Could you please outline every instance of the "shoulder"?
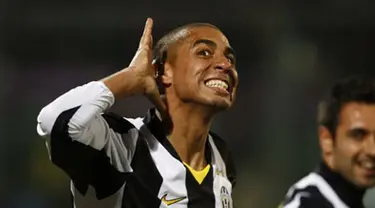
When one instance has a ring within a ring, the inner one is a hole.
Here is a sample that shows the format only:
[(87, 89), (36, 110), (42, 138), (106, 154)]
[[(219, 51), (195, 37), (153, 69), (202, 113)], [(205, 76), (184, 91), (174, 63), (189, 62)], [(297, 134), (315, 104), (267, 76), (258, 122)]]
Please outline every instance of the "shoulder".
[(219, 151), (223, 158), (223, 159), (230, 154), (230, 151), (228, 146), (225, 140), (220, 137), (219, 135), (211, 131), (209, 133), (215, 145)]
[(210, 133), (209, 133), (211, 137), (213, 142), (218, 150), (221, 156), (226, 164), (227, 166), (228, 164), (229, 163), (233, 163), (233, 160), (231, 152), (229, 147), (225, 140), (220, 137), (220, 136), (215, 133), (210, 131)]
[(324, 196), (316, 185), (308, 183), (309, 177), (309, 175), (301, 179), (290, 187), (281, 206), (279, 207), (292, 208), (313, 208), (317, 207), (326, 208), (333, 208), (333, 206)]
[(234, 165), (234, 160), (232, 156), (231, 152), (226, 142), (219, 136), (215, 133), (210, 131), (210, 135), (215, 145), (224, 161), (226, 167), (227, 177), (234, 187), (235, 185), (237, 180), (235, 164)]

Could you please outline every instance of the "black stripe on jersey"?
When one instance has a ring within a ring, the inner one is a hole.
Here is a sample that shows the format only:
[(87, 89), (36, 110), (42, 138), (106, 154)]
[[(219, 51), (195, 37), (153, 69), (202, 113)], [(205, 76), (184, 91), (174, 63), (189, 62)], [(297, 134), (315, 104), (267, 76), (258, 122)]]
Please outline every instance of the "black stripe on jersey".
[[(202, 207), (209, 208), (215, 208), (215, 198), (213, 190), (213, 176), (212, 167), (200, 185), (186, 166), (186, 180), (185, 184), (189, 201), (187, 206), (190, 208), (198, 208)], [(166, 149), (170, 154), (182, 163), (181, 159), (176, 151), (165, 135), (166, 135), (163, 125), (157, 117), (153, 109), (149, 111), (149, 112), (143, 121), (151, 132)], [(205, 157), (208, 164), (212, 163), (211, 162), (211, 151), (210, 146), (207, 140), (205, 152)]]
[(213, 171), (212, 167), (211, 167), (207, 175), (204, 179), (201, 184), (198, 183), (190, 171), (187, 168), (186, 175), (186, 185), (189, 202), (188, 203), (188, 207), (191, 208), (215, 208), (215, 197), (213, 191)]
[(165, 129), (165, 125), (160, 121), (155, 112), (155, 109), (150, 109), (147, 114), (143, 121), (147, 127), (154, 136), (164, 147), (171, 155), (181, 162), (183, 162), (182, 161), (178, 154), (172, 145), (169, 141), (166, 136), (167, 134)]
[(210, 132), (210, 134), (213, 139), (214, 143), (218, 150), (220, 154), (224, 161), (226, 167), (226, 171), (227, 177), (232, 184), (232, 189), (235, 187), (237, 179), (236, 171), (234, 162), (230, 151), (225, 141), (213, 132)]
[(147, 144), (144, 139), (145, 138), (140, 137), (137, 141), (136, 149), (131, 165), (133, 169), (133, 173), (130, 178), (127, 182), (124, 190), (123, 201), (123, 208), (159, 208), (161, 201), (157, 197), (163, 180), (161, 176), (154, 163)]
[[(115, 167), (112, 166), (108, 157), (104, 151), (100, 151), (71, 139), (68, 133), (68, 123), (80, 106), (74, 108), (61, 113), (56, 120), (51, 133), (51, 158), (52, 162), (65, 171), (72, 180), (76, 188), (84, 195), (87, 193), (89, 183), (95, 188), (97, 198), (102, 199), (114, 194), (124, 183), (127, 177), (128, 173), (124, 173), (117, 171)], [(115, 116), (107, 115), (103, 117), (110, 122), (107, 123), (111, 126), (109, 127), (115, 126), (114, 130), (125, 132), (129, 130), (129, 125), (124, 125), (125, 119), (122, 119), (124, 122), (119, 122)]]
[(298, 207), (305, 208), (334, 208), (332, 204), (324, 197), (316, 186), (308, 186), (302, 189), (294, 189), (291, 195), (285, 200), (283, 204), (286, 205), (290, 203), (295, 200), (299, 200), (295, 198), (299, 196), (300, 194), (300, 206)]
[[(202, 207), (209, 208), (215, 208), (215, 196), (213, 190), (213, 170), (211, 167), (209, 172), (200, 185), (186, 166), (186, 180), (185, 184), (189, 201), (187, 206), (190, 208), (198, 208)], [(156, 117), (155, 109), (151, 109), (148, 113), (146, 117), (144, 118), (144, 122), (150, 131), (164, 147), (170, 154), (182, 163), (181, 159), (176, 151), (165, 135), (166, 135), (165, 127), (161, 121)], [(233, 160), (232, 159), (225, 143), (218, 135), (210, 133), (213, 138), (215, 145), (218, 149), (227, 167), (228, 163), (229, 165), (227, 168), (227, 176), (230, 181), (234, 186), (236, 177)], [(205, 154), (205, 158), (208, 164), (211, 164), (211, 150), (209, 142), (207, 140), (206, 145)]]
[(102, 114), (102, 116), (106, 121), (111, 129), (120, 134), (124, 134), (128, 132), (130, 129), (135, 128), (132, 124), (122, 117), (114, 113), (110, 112), (108, 113)]

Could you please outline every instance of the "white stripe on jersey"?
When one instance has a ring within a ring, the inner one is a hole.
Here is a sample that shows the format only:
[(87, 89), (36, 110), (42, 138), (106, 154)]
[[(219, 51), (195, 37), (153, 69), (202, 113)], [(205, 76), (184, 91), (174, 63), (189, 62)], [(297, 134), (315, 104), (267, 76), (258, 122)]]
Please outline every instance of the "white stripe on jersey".
[(216, 146), (213, 141), (212, 137), (209, 134), (209, 138), (208, 140), (210, 143), (212, 150), (212, 163), (214, 178), (214, 182), (213, 182), (216, 207), (233, 207), (232, 196), (231, 198), (232, 192), (232, 185), (227, 178), (226, 173), (226, 168), (223, 160)]
[[(142, 118), (134, 119), (125, 118), (130, 122), (137, 128), (138, 128), (146, 139), (150, 150), (150, 152), (158, 170), (163, 178), (163, 182), (160, 188), (158, 196), (162, 198), (166, 193), (168, 198), (174, 198), (187, 197), (177, 204), (174, 204), (173, 207), (179, 208), (185, 208), (188, 202), (188, 198), (186, 186), (186, 169), (183, 164), (169, 153), (165, 148), (154, 136), (144, 124)], [(212, 151), (211, 160), (212, 158), (211, 165), (214, 179), (213, 184), (213, 189), (215, 197), (215, 201), (216, 207), (233, 207), (232, 196), (232, 185), (226, 175), (226, 166), (210, 134), (208, 140)], [(163, 207), (164, 203), (160, 206)]]
[[(299, 181), (293, 186), (291, 188), (288, 192), (288, 194), (292, 193), (294, 189), (303, 189), (307, 187), (308, 186), (313, 186), (317, 187), (320, 193), (336, 208), (349, 208), (338, 196), (332, 188), (319, 174), (313, 172), (303, 178)], [(285, 208), (292, 208), (297, 207), (299, 206), (299, 202), (302, 195), (297, 194), (294, 198)], [(301, 192), (301, 194), (305, 193)]]
[(292, 201), (285, 206), (283, 207), (286, 208), (299, 208), (301, 201), (300, 202), (302, 196), (303, 197), (309, 197), (310, 195), (309, 193), (305, 192), (299, 192), (301, 193), (297, 193), (293, 201)]
[(183, 208), (187, 207), (188, 200), (188, 196), (185, 182), (186, 180), (186, 169), (182, 163), (170, 154), (158, 140), (154, 137), (146, 126), (142, 125), (139, 130), (143, 133), (147, 141), (147, 145), (149, 146), (150, 152), (156, 166), (160, 174), (162, 175), (163, 181), (158, 194), (158, 197), (161, 198), (166, 194), (167, 199), (171, 198), (175, 199), (183, 197), (187, 197), (186, 198), (172, 206), (178, 208)]
[(96, 197), (95, 189), (90, 185), (88, 190), (85, 196), (82, 195), (74, 186), (72, 182), (71, 183), (71, 191), (74, 198), (74, 208), (121, 208), (122, 204), (122, 195), (125, 185), (119, 189), (116, 193), (104, 199), (98, 200)]

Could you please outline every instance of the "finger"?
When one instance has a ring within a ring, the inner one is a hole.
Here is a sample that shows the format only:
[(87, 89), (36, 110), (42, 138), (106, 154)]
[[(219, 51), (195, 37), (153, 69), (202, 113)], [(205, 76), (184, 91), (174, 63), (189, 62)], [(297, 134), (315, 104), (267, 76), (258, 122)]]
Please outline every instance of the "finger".
[(153, 103), (158, 111), (159, 111), (164, 119), (167, 114), (167, 109), (165, 104), (161, 97), (159, 92), (157, 91), (154, 93), (153, 93), (148, 96), (151, 103)]
[(139, 47), (150, 46), (152, 42), (152, 35), (153, 20), (150, 18), (148, 18), (146, 22), (142, 36), (140, 42)]

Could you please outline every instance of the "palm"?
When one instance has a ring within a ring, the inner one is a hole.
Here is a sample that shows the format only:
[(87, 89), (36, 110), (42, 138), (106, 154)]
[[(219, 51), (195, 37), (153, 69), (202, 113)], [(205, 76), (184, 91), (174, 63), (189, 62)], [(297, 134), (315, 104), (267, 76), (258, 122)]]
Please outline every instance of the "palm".
[(145, 26), (141, 40), (140, 40), (138, 49), (129, 66), (130, 67), (136, 67), (141, 76), (153, 76), (153, 71), (151, 62), (152, 44), (152, 36), (151, 34), (152, 30), (152, 26), (153, 24), (151, 19), (148, 19)]
[(152, 19), (148, 18), (140, 41), (138, 49), (129, 66), (129, 67), (133, 67), (137, 70), (138, 74), (141, 78), (143, 85), (144, 92), (149, 99), (157, 108), (161, 113), (165, 112), (166, 108), (164, 102), (161, 100), (156, 81), (155, 80), (155, 70), (152, 64), (152, 29), (153, 23)]

